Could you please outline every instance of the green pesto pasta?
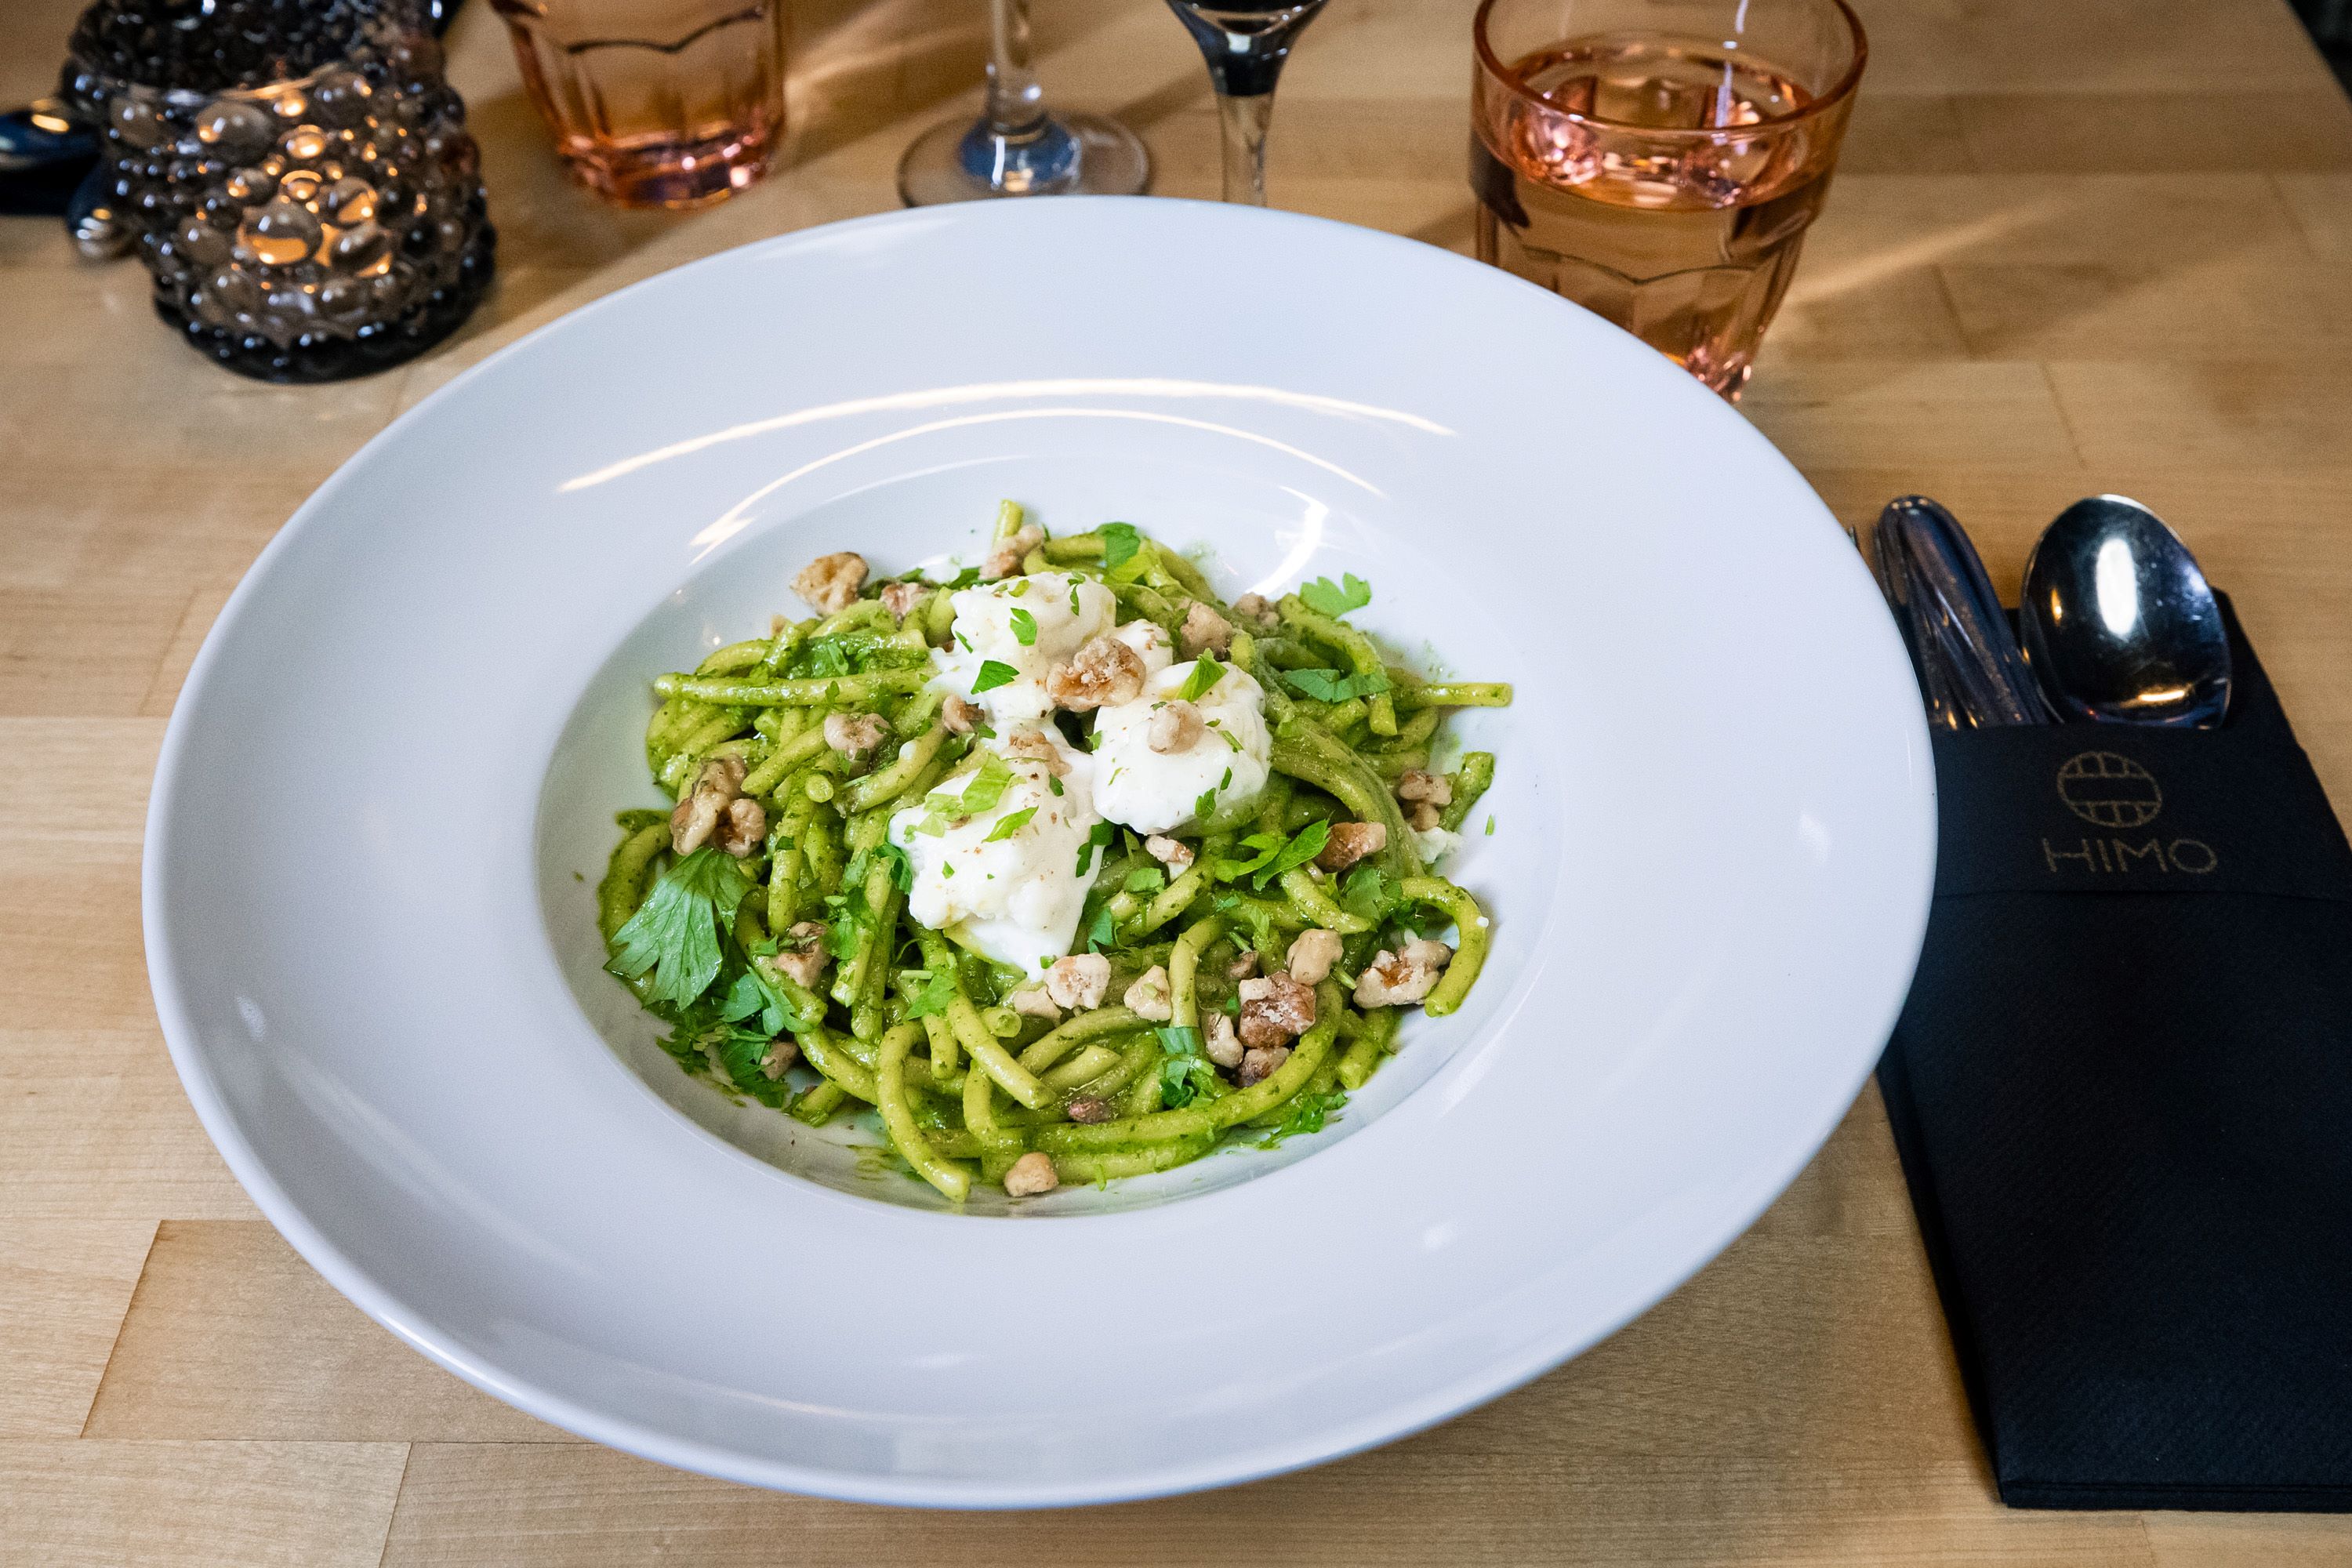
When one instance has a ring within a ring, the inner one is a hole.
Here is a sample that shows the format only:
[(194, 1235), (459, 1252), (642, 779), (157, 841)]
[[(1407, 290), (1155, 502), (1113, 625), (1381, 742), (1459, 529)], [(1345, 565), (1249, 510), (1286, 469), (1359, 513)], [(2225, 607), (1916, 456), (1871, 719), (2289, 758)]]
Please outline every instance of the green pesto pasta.
[(1171, 1170), (1225, 1148), (1318, 1132), (1415, 1033), (1406, 1013), (1454, 1014), (1475, 986), (1491, 945), (1491, 912), (1439, 868), (1497, 771), (1494, 752), (1454, 749), (1444, 726), (1458, 709), (1508, 705), (1509, 686), (1417, 676), (1348, 617), (1372, 595), (1360, 578), (1318, 579), (1276, 599), (1220, 597), (1199, 565), (1122, 521), (1054, 539), (1009, 500), (990, 530), (987, 560), (947, 580), (877, 579), (855, 553), (820, 556), (793, 584), (819, 615), (723, 647), (652, 681), (644, 756), (667, 810), (628, 809), (595, 903), (613, 972), (670, 1029), (665, 1046), (684, 1069), (814, 1127), (845, 1121), (953, 1205), (986, 1184), (1014, 1198)]

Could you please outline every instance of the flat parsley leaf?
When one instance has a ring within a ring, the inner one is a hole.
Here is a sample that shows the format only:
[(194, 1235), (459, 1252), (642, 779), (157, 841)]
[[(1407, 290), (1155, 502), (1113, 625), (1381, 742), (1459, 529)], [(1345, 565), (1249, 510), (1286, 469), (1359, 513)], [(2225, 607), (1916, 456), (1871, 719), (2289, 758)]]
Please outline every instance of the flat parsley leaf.
[(1009, 813), (1003, 816), (982, 842), (991, 843), (1010, 838), (1027, 824), (1035, 815), (1038, 808), (1034, 805)]
[(1087, 874), (1093, 864), (1097, 851), (1106, 848), (1115, 841), (1117, 827), (1108, 822), (1097, 822), (1091, 829), (1087, 842), (1080, 847), (1075, 874), (1082, 878)]
[(1360, 866), (1349, 873), (1342, 882), (1339, 900), (1343, 909), (1376, 925), (1385, 922), (1402, 902), (1395, 880), (1377, 867)]
[(1298, 595), (1309, 607), (1325, 616), (1336, 618), (1370, 604), (1371, 595), (1368, 584), (1352, 574), (1343, 574), (1343, 585), (1335, 585), (1327, 578), (1319, 578), (1301, 585)]
[(682, 1007), (701, 994), (719, 975), (721, 966), (720, 930), (730, 921), (751, 884), (740, 861), (708, 845), (677, 861), (658, 879), (642, 906), (614, 935), (611, 971), (632, 981), (652, 972), (655, 982), (646, 994), (649, 1002)]
[(1195, 701), (1213, 688), (1225, 673), (1225, 668), (1211, 654), (1205, 651), (1201, 655), (1177, 693), (1178, 699), (1186, 701)]
[(948, 971), (914, 970), (902, 972), (900, 978), (905, 986), (908, 1019), (916, 1019), (947, 1013), (956, 994), (955, 977)]
[(1244, 847), (1257, 851), (1253, 858), (1238, 863), (1227, 862), (1221, 865), (1220, 873), (1228, 881), (1250, 875), (1255, 887), (1261, 891), (1285, 872), (1311, 861), (1328, 843), (1329, 823), (1319, 819), (1311, 822), (1286, 841), (1280, 834), (1265, 833), (1252, 834), (1242, 841)]
[(1106, 571), (1115, 570), (1124, 565), (1137, 554), (1140, 544), (1140, 532), (1130, 524), (1124, 522), (1111, 522), (1103, 525), (1099, 531), (1105, 541), (1104, 564)]
[(889, 866), (891, 879), (901, 892), (911, 891), (915, 877), (911, 862), (905, 850), (897, 845), (886, 842), (869, 849), (862, 849), (853, 856), (844, 869), (844, 884), (862, 886), (876, 863), (881, 863)]
[(1010, 612), (1010, 627), (1016, 640), (1024, 647), (1034, 647), (1037, 638), (1038, 627), (1034, 616), (1026, 609), (1016, 607)]
[(962, 794), (957, 809), (961, 816), (975, 816), (993, 809), (1014, 780), (1015, 774), (1003, 758), (992, 752), (984, 753), (982, 764)]
[(1280, 680), (1303, 698), (1336, 704), (1354, 699), (1380, 694), (1391, 689), (1386, 675), (1379, 672), (1344, 676), (1337, 669), (1316, 668), (1280, 671)]
[(1162, 1103), (1171, 1109), (1181, 1109), (1202, 1094), (1212, 1092), (1217, 1081), (1213, 1070), (1203, 1053), (1201, 1031), (1195, 1026), (1164, 1026), (1154, 1030), (1165, 1056), (1160, 1067)]
[(1261, 1148), (1273, 1149), (1289, 1135), (1317, 1133), (1323, 1129), (1328, 1117), (1345, 1106), (1348, 1099), (1342, 1091), (1332, 1089), (1318, 1093), (1301, 1093), (1291, 1100), (1283, 1118), (1256, 1145)]
[(971, 695), (976, 696), (988, 690), (1010, 684), (1018, 679), (1018, 671), (1013, 667), (996, 659), (984, 659), (971, 688)]

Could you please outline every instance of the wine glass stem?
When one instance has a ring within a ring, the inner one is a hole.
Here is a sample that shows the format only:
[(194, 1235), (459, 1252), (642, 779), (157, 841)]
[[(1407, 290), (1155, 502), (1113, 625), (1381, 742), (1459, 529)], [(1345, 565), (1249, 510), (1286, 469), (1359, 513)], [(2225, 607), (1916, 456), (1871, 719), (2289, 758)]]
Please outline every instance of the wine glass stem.
[(1032, 70), (1028, 0), (990, 0), (991, 53), (987, 67), (987, 119), (991, 131), (999, 137), (1018, 138), (1034, 133), (1046, 118), (1042, 91)]
[(1275, 97), (1270, 91), (1244, 96), (1218, 93), (1223, 144), (1223, 198), (1225, 202), (1263, 206), (1266, 205), (1265, 160), (1266, 137)]

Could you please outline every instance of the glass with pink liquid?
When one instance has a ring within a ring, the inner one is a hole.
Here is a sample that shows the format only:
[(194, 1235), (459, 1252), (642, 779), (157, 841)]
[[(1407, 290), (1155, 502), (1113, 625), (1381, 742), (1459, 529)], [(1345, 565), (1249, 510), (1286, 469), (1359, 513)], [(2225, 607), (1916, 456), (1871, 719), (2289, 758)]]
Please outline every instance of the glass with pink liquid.
[(783, 0), (492, 0), (508, 23), (527, 90), (555, 136), (557, 150), (576, 179), (615, 202), (633, 206), (691, 207), (717, 201), (761, 178), (784, 130), (785, 26)]
[(1475, 18), (1472, 162), (1479, 257), (1591, 309), (1640, 337), (1734, 400), (1747, 382), (1753, 357), (1793, 275), (1807, 227), (1822, 206), (1867, 51), (1862, 26), (1843, 0), (1484, 0)]

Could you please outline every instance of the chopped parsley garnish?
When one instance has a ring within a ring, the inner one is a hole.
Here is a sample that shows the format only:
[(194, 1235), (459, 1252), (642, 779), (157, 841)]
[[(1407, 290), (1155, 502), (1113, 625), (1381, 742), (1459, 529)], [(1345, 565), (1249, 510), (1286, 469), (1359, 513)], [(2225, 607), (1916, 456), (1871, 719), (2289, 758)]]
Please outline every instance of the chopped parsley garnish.
[(913, 1019), (946, 1014), (956, 994), (954, 975), (947, 971), (913, 970), (902, 973), (907, 1005), (907, 1018)]
[(1072, 579), (1069, 597), (1071, 613), (1074, 618), (1079, 616), (1082, 612), (1076, 579)]
[(886, 842), (869, 849), (862, 849), (853, 856), (844, 869), (845, 886), (862, 886), (873, 867), (877, 864), (887, 864), (890, 868), (891, 879), (901, 892), (911, 890), (914, 879), (912, 865), (904, 849), (895, 844)]
[(720, 934), (752, 886), (740, 862), (708, 845), (679, 859), (659, 877), (642, 906), (614, 935), (611, 971), (630, 981), (652, 973), (654, 982), (646, 994), (649, 1002), (682, 1007), (702, 994), (719, 975), (722, 961)]
[(1213, 1092), (1217, 1083), (1213, 1068), (1203, 1054), (1202, 1033), (1196, 1026), (1162, 1026), (1154, 1031), (1165, 1054), (1160, 1067), (1162, 1103), (1171, 1109), (1181, 1109), (1203, 1094)]
[(757, 1016), (765, 1037), (772, 1037), (789, 1029), (796, 1031), (806, 1026), (789, 1000), (756, 963), (739, 973), (722, 1002), (719, 1016), (721, 1021), (733, 1024)]
[(1255, 833), (1242, 839), (1243, 846), (1257, 852), (1251, 860), (1225, 864), (1222, 869), (1229, 881), (1250, 875), (1255, 888), (1261, 891), (1286, 872), (1310, 861), (1325, 848), (1330, 830), (1328, 822), (1317, 819), (1286, 840), (1278, 833)]
[(975, 651), (968, 638), (961, 631), (953, 632), (954, 640), (968, 653)]
[(1090, 950), (1098, 952), (1107, 950), (1116, 944), (1116, 923), (1111, 911), (1107, 905), (1097, 910), (1087, 930), (1087, 943)]
[(1199, 658), (1177, 693), (1178, 699), (1187, 701), (1195, 701), (1213, 688), (1225, 673), (1225, 668), (1211, 654), (1204, 651)]
[(982, 843), (992, 843), (1009, 838), (1028, 824), (1038, 809), (1033, 805), (1005, 815), (984, 839)]
[(1332, 704), (1390, 691), (1391, 684), (1385, 674), (1379, 672), (1347, 676), (1335, 669), (1320, 668), (1280, 671), (1280, 679), (1300, 696)]
[(1129, 893), (1147, 893), (1157, 892), (1166, 885), (1167, 878), (1165, 870), (1158, 867), (1145, 867), (1130, 871), (1124, 879), (1123, 889)]
[(1051, 795), (1057, 797), (1064, 796), (1066, 790), (1058, 776), (1049, 773), (1046, 779), (1047, 785)]
[(1360, 866), (1349, 872), (1340, 886), (1339, 901), (1343, 909), (1376, 925), (1384, 922), (1402, 902), (1396, 880), (1377, 867)]
[(1115, 826), (1106, 821), (1097, 823), (1091, 828), (1087, 841), (1080, 847), (1076, 868), (1076, 875), (1082, 877), (1087, 875), (1093, 864), (1097, 851), (1108, 848), (1115, 840), (1117, 830)]
[(1372, 595), (1368, 584), (1352, 574), (1343, 574), (1343, 585), (1332, 584), (1328, 578), (1319, 578), (1303, 584), (1298, 591), (1300, 598), (1311, 608), (1322, 615), (1336, 618), (1370, 604)]
[(1225, 741), (1231, 750), (1237, 754), (1244, 750), (1242, 742), (1229, 731), (1223, 730), (1212, 721), (1211, 727), (1216, 729), (1221, 737)]
[(1016, 607), (1010, 612), (1010, 626), (1016, 640), (1024, 647), (1034, 647), (1038, 627), (1034, 615), (1027, 610)]
[(1017, 599), (1025, 595), (1029, 586), (1029, 580), (1024, 576), (1015, 580), (1007, 596)]
[(1105, 541), (1104, 564), (1106, 571), (1113, 571), (1128, 563), (1138, 552), (1140, 546), (1140, 534), (1133, 525), (1124, 522), (1110, 522), (1103, 525), (1099, 531)]
[(1322, 1131), (1329, 1116), (1347, 1104), (1347, 1096), (1336, 1089), (1319, 1093), (1303, 1092), (1290, 1101), (1285, 1116), (1256, 1145), (1270, 1150), (1290, 1135), (1313, 1133)]
[(1495, 817), (1491, 813), (1486, 819), (1484, 830), (1484, 835), (1489, 837), (1493, 836), (1495, 828)]
[(1213, 786), (1199, 795), (1193, 805), (1193, 816), (1197, 818), (1206, 819), (1213, 814), (1216, 803), (1217, 788)]
[(994, 659), (984, 659), (971, 688), (971, 694), (975, 696), (991, 689), (1010, 684), (1018, 678), (1018, 672), (1013, 667)]

